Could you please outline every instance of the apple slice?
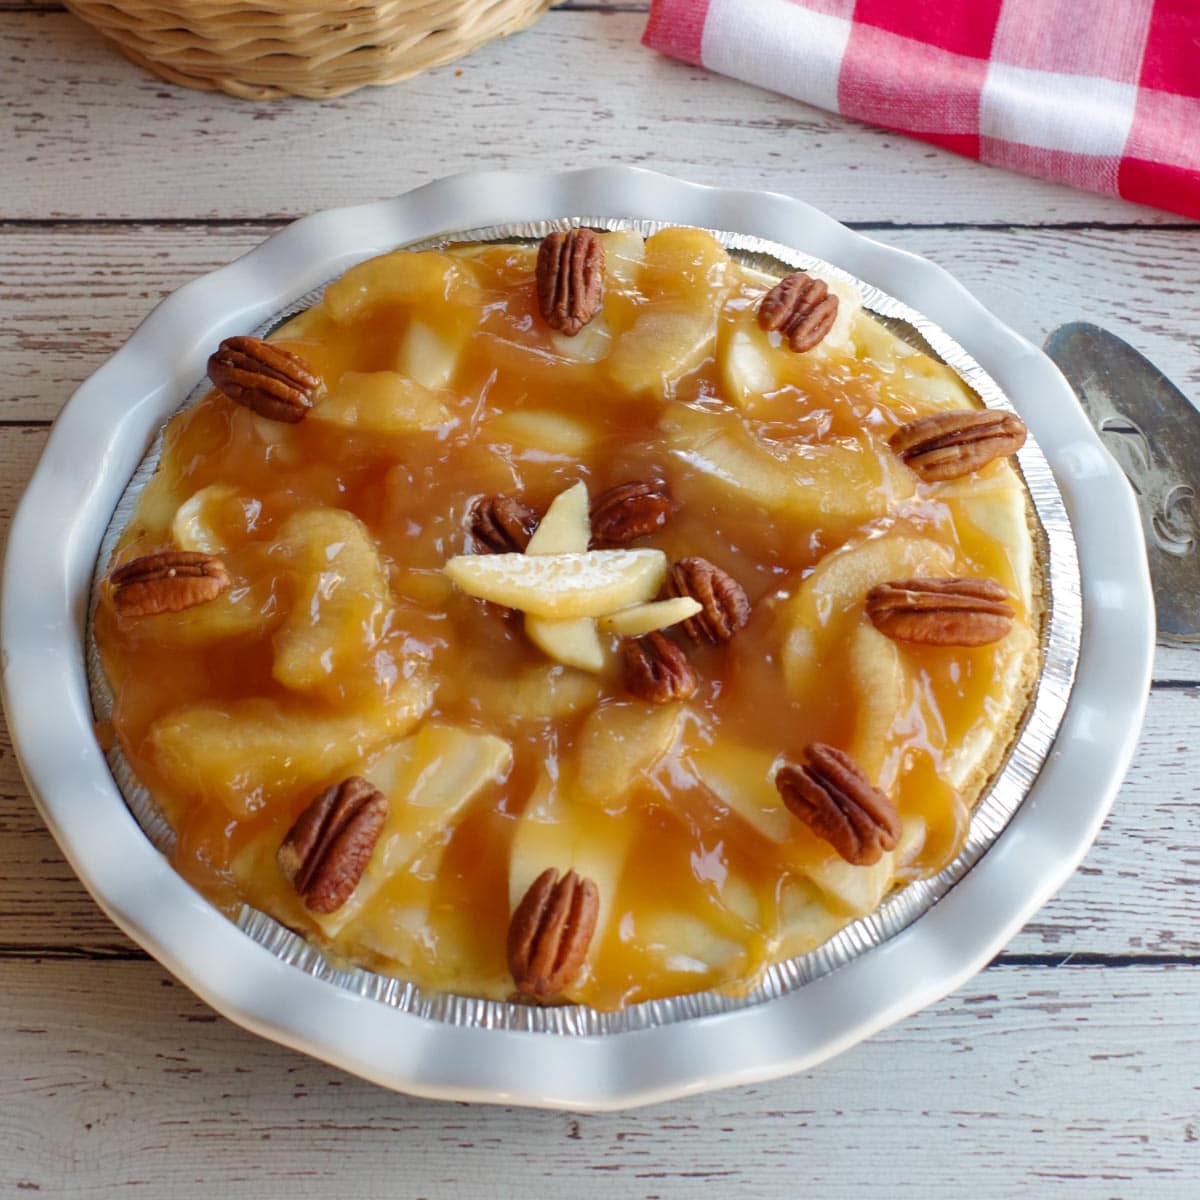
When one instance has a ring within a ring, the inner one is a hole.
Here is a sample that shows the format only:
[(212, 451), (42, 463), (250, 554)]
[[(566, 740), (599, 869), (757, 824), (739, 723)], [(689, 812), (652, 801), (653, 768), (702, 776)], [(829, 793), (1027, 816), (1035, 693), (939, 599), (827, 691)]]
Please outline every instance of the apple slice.
[(380, 838), (356, 889), (347, 902), (331, 915), (315, 917), (325, 933), (332, 937), (358, 916), (387, 881), (413, 861), (434, 838), (444, 834), (473, 798), (488, 785), (504, 780), (511, 768), (513, 757), (510, 743), (500, 738), (447, 725), (429, 724), (385, 753), (361, 773), (388, 798), (389, 810)]
[(248, 419), (258, 441), (264, 448), (264, 458), (274, 466), (298, 466), (303, 460), (303, 453), (300, 443), (297, 425), (268, 419), (247, 409), (236, 415), (243, 421)]
[[(758, 325), (758, 300), (734, 316), (722, 332), (719, 354), (723, 388), (722, 399), (743, 409), (752, 409), (757, 398), (779, 390), (797, 363), (796, 355), (786, 347), (778, 333), (767, 333)], [(807, 353), (823, 356), (852, 350), (852, 333), (863, 304), (857, 288), (847, 281), (824, 275), (813, 269), (808, 274), (825, 280), (830, 292), (839, 299), (838, 313), (833, 326), (814, 350)], [(768, 292), (778, 281), (776, 277), (744, 268), (741, 273), (744, 281)]]
[(333, 388), (308, 414), (309, 421), (376, 436), (400, 435), (437, 429), (451, 422), (451, 414), (438, 394), (407, 376), (393, 371), (345, 372)]
[(614, 343), (612, 333), (602, 315), (598, 315), (574, 336), (570, 337), (557, 333), (550, 337), (550, 343), (555, 353), (568, 361), (591, 364), (602, 360), (608, 356)]
[(626, 331), (621, 333), (606, 363), (611, 380), (632, 397), (668, 397), (675, 382), (711, 355), (716, 347), (719, 311), (729, 287), (728, 254), (712, 236), (698, 229), (672, 227), (661, 231), (647, 240), (637, 286), (648, 303)]
[(982, 711), (976, 720), (948, 746), (944, 748), (938, 773), (945, 782), (960, 792), (967, 788), (973, 778), (978, 782), (977, 771), (995, 748), (996, 714), (1009, 714), (1024, 694), (1022, 683), (1036, 635), (1028, 626), (1018, 623), (1004, 640), (994, 647), (992, 657), (992, 681)]
[(464, 263), (454, 257), (435, 251), (414, 252), (398, 251), (370, 259), (353, 267), (325, 289), (322, 307), (334, 321), (344, 324), (367, 317), (380, 308), (397, 304), (433, 306), (458, 298), (473, 285)]
[(596, 619), (589, 617), (562, 619), (558, 620), (527, 615), (525, 619), (525, 632), (531, 642), (556, 662), (595, 674), (602, 673), (608, 661), (608, 656), (597, 631)]
[(711, 309), (715, 307), (714, 301), (727, 291), (730, 260), (727, 250), (709, 233), (699, 228), (685, 226), (671, 226), (658, 231), (646, 240), (638, 285), (648, 301), (678, 301), (695, 308)]
[(903, 408), (893, 407), (893, 415), (904, 413), (907, 419), (936, 412), (978, 407), (980, 402), (978, 397), (950, 367), (923, 353), (905, 359), (895, 379), (897, 386), (890, 390), (889, 400), (899, 391), (903, 398)]
[(178, 456), (169, 453), (170, 443), (166, 441), (161, 460), (143, 490), (137, 506), (137, 530), (139, 538), (146, 538), (144, 544), (148, 546), (161, 545), (162, 541), (171, 537), (174, 520), (180, 508), (188, 499), (192, 489), (183, 478), (183, 465), (176, 461)]
[(600, 695), (600, 682), (593, 676), (556, 664), (546, 663), (527, 667), (515, 676), (496, 677), (481, 670), (472, 676), (471, 697), (474, 704), (486, 719), (503, 726), (527, 720), (557, 720), (581, 712), (595, 704)]
[(464, 555), (451, 558), (443, 568), (447, 576), (467, 594), (543, 617), (562, 619), (603, 615), (652, 598), (663, 584), (667, 567), (666, 557), (660, 550), (640, 549), (542, 555), (510, 554)]
[(667, 397), (675, 381), (696, 367), (713, 353), (717, 332), (717, 312), (715, 305), (707, 310), (657, 307), (643, 312), (619, 338), (607, 362), (609, 376), (615, 384), (633, 397)]
[(661, 969), (667, 972), (702, 976), (712, 974), (727, 975), (736, 973), (735, 968), (746, 956), (747, 948), (742, 941), (724, 934), (707, 921), (691, 913), (667, 910), (639, 915), (635, 923), (637, 947), (658, 961)]
[(821, 891), (826, 899), (851, 916), (865, 916), (876, 909), (890, 888), (898, 865), (912, 861), (919, 853), (924, 843), (926, 828), (923, 818), (915, 816), (904, 818), (900, 841), (893, 851), (885, 852), (877, 862), (869, 866), (854, 866), (832, 852), (819, 863), (805, 866), (802, 871)]
[(150, 727), (148, 741), (157, 767), (174, 794), (219, 803), (237, 818), (246, 818), (275, 800), (352, 773), (371, 752), (409, 731), (423, 715), (432, 701), (432, 685), (424, 674), (401, 679), (385, 703), (334, 714), (315, 711), (301, 702), (257, 699), (185, 707), (161, 718)]
[(452, 382), (467, 339), (467, 330), (450, 331), (437, 329), (422, 320), (414, 319), (409, 325), (401, 341), (396, 363), (398, 371), (426, 389), (436, 391), (448, 388)]
[(141, 619), (141, 626), (156, 639), (178, 647), (211, 645), (240, 638), (265, 635), (283, 619), (273, 601), (271, 575), (265, 575), (245, 584), (238, 582), (213, 600), (176, 613), (164, 613)]
[(890, 580), (949, 574), (954, 557), (949, 547), (931, 539), (897, 533), (851, 542), (827, 555), (779, 610), (786, 629), (781, 658), (789, 688), (798, 699), (804, 699), (819, 684), (822, 665), (847, 636), (846, 620), (860, 619), (866, 593), (877, 584)]
[(748, 408), (753, 399), (777, 390), (781, 386), (783, 365), (776, 360), (783, 352), (770, 344), (765, 333), (759, 328), (752, 313), (746, 313), (739, 318), (726, 338), (720, 358), (721, 373), (723, 389), (721, 398), (739, 407)]
[(601, 805), (617, 801), (627, 794), (638, 781), (646, 778), (677, 743), (686, 718), (686, 708), (677, 704), (650, 708), (640, 703), (615, 702), (596, 708), (586, 719), (578, 736), (577, 795), (590, 802)]
[(921, 351), (909, 344), (871, 315), (863, 312), (856, 323), (855, 340), (858, 358), (870, 360), (881, 366), (894, 369), (924, 356)]
[(796, 832), (795, 819), (784, 805), (773, 780), (773, 767), (777, 755), (775, 751), (755, 748), (721, 740), (708, 745), (700, 744), (689, 751), (689, 759), (697, 776), (724, 805), (770, 842), (784, 844), (791, 840)]
[(300, 691), (323, 690), (335, 692), (346, 675), (365, 667), (369, 669), (369, 653), (380, 634), (389, 599), (388, 575), (366, 527), (353, 515), (340, 509), (306, 509), (292, 515), (280, 529), (280, 542), (290, 556), (297, 579), (297, 591), (291, 611), (274, 636), (274, 677), (285, 686)]
[[(1029, 530), (1028, 502), (1019, 478), (1009, 463), (994, 463), (984, 479), (977, 474), (939, 485), (939, 499), (949, 506), (964, 555), (988, 562), (1000, 560), (988, 573), (1019, 598), (1027, 611), (1033, 607), (1032, 589), (1034, 545)], [(971, 553), (978, 546), (978, 554)]]
[(273, 342), (295, 342), (309, 340), (320, 341), (329, 335), (331, 320), (322, 305), (318, 304), (297, 313), (271, 333), (269, 340)]
[(898, 738), (912, 702), (915, 683), (910, 677), (898, 646), (868, 622), (854, 627), (848, 642), (846, 659), (849, 678), (857, 701), (855, 731), (847, 752), (873, 783), (883, 791), (890, 792), (896, 782), (900, 765)]
[(635, 229), (612, 231), (602, 235), (605, 247), (606, 267), (606, 287), (626, 289), (636, 284), (646, 252), (646, 241)]
[[(227, 550), (228, 543), (219, 526), (240, 515), (242, 519), (240, 532), (245, 536), (247, 515), (240, 494), (229, 484), (215, 483), (197, 490), (176, 512), (171, 528), (174, 542), (182, 550), (219, 555)], [(259, 509), (262, 505), (251, 500)]]
[(510, 848), (509, 875), (510, 912), (515, 909), (534, 880), (550, 866), (564, 873), (573, 869), (596, 884), (599, 896), (599, 914), (591, 945), (592, 954), (602, 941), (625, 866), (634, 829), (629, 820), (610, 816), (595, 806), (574, 802), (558, 792), (556, 783), (544, 771), (517, 825)]
[(531, 555), (582, 553), (587, 551), (591, 535), (588, 490), (581, 480), (558, 495), (551, 503), (526, 547), (525, 553)]
[[(585, 617), (556, 620), (527, 615), (525, 621), (525, 633), (539, 649), (560, 663), (594, 673), (602, 671), (607, 660), (594, 619)], [(586, 552), (590, 538), (589, 499), (586, 486), (580, 481), (559, 495), (551, 504), (526, 548), (526, 555), (536, 555)]]
[[(391, 970), (403, 975), (419, 972), (428, 978), (446, 963), (440, 938), (435, 942), (431, 937), (432, 910), (438, 894), (437, 863), (428, 861), (435, 855), (427, 853), (420, 864), (421, 875), (414, 870), (405, 880), (401, 889), (388, 888), (387, 899), (359, 914), (346, 940), (359, 953), (354, 956), (361, 959), (363, 949), (388, 965)], [(314, 919), (315, 915), (306, 911), (299, 920)]]
[(914, 493), (913, 475), (892, 456), (863, 443), (839, 441), (768, 449), (751, 434), (737, 413), (703, 413), (682, 405), (672, 408), (662, 422), (673, 455), (706, 478), (716, 490), (784, 514), (805, 525), (825, 528), (854, 526), (886, 514), (890, 506)]
[(577, 461), (585, 457), (591, 450), (596, 439), (596, 431), (591, 425), (577, 418), (548, 410), (529, 410), (509, 411), (492, 420), (485, 428), (484, 435), (488, 440), (505, 442), (520, 448)]
[(602, 632), (627, 637), (635, 637), (671, 626), (687, 619), (701, 611), (702, 605), (692, 597), (675, 597), (669, 599), (636, 605), (618, 611), (599, 619), (598, 627)]
[(778, 958), (793, 957), (811, 951), (825, 942), (847, 922), (846, 915), (831, 908), (820, 889), (800, 872), (783, 876), (778, 888), (777, 922), (773, 940), (774, 956)]

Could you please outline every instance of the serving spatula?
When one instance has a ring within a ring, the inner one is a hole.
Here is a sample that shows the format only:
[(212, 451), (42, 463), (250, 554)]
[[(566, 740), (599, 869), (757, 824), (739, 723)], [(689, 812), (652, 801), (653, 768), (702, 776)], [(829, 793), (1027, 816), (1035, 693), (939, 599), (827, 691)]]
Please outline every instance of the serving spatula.
[(1118, 336), (1093, 324), (1078, 322), (1061, 326), (1047, 337), (1044, 349), (1066, 377), (1102, 439), (1132, 483), (1141, 514), (1157, 612), (1158, 641), (1172, 644), (1200, 643), (1200, 506), (1200, 412), (1155, 365)]

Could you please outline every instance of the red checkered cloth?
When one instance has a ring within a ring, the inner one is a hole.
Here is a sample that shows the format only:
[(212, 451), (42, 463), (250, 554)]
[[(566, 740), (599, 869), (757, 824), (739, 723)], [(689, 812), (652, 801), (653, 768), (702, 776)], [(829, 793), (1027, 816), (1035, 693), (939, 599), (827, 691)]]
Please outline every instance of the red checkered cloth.
[(1200, 0), (653, 0), (644, 43), (656, 50), (850, 117), (898, 130), (979, 160), (1200, 218)]

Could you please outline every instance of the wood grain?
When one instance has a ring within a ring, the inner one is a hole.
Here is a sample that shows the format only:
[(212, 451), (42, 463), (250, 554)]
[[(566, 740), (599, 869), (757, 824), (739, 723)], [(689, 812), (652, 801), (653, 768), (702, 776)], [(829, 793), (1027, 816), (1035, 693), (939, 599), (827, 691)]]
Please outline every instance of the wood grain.
[[(1200, 650), (1159, 650), (1146, 730), (1132, 771), (1086, 863), (990, 968), (953, 996), (805, 1076), (606, 1118), (427, 1103), (396, 1096), (243, 1032), (211, 1012), (117, 931), (92, 902), (39, 821), (0, 727), (0, 1195), (203, 1197), (522, 1197), (569, 1194), (610, 1198), (780, 1197), (1143, 1196), (1193, 1198), (1200, 1173), (1200, 1045), (1194, 1027), (1200, 992), (1200, 797), (1193, 735), (1200, 713)], [(322, 104), (294, 100), (260, 106), (170, 86), (146, 74), (49, 0), (0, 0), (0, 378), (0, 537), (46, 437), (44, 423), (164, 294), (257, 244), (286, 216), (386, 196), (460, 169), (645, 164), (702, 182), (787, 191), (949, 267), (1001, 318), (1036, 342), (1063, 320), (1093, 319), (1129, 338), (1196, 398), (1200, 391), (1200, 229), (1173, 216), (1010, 174), (663, 58), (640, 47), (646, 0), (570, 0), (530, 31), (410, 83)]]
[(0, 419), (52, 419), (70, 394), (127, 340), (139, 323), (157, 303), (189, 280), (228, 263), (274, 232), (271, 226), (85, 226), (11, 227), (0, 232), (0, 369), (8, 382), (0, 402)]
[(41, 964), (0, 962), (0, 1095), (0, 1193), (103, 1199), (137, 1188), (148, 1196), (219, 1194), (224, 1197), (441, 1196), (470, 1200), (570, 1194), (651, 1200), (693, 1198), (705, 1187), (722, 1197), (885, 1195), (920, 1200), (978, 1195), (1194, 1197), (1200, 1162), (1200, 1087), (1184, 1056), (1195, 1056), (1198, 971), (993, 968), (949, 998), (805, 1075), (615, 1115), (576, 1115), (427, 1102), (392, 1094), (244, 1032), (214, 1015), (153, 963)]
[(5, 179), (4, 212), (9, 218), (262, 218), (364, 201), (398, 193), (434, 178), (477, 167), (560, 168), (621, 162), (649, 166), (704, 183), (770, 188), (800, 196), (844, 220), (898, 222), (1058, 222), (1179, 223), (1172, 215), (983, 166), (914, 140), (847, 120), (650, 52), (640, 45), (644, 13), (579, 8), (550, 13), (534, 28), (404, 84), (321, 103), (290, 99), (259, 105), (167, 85), (126, 61), (97, 34), (64, 13), (0, 12), (0, 101), (12, 131), (0, 141), (0, 178)]

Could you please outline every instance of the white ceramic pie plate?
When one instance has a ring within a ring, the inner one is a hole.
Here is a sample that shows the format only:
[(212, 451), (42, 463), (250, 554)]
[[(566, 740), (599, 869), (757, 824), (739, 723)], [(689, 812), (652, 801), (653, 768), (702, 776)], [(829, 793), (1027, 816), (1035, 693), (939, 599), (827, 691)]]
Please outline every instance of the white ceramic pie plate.
[[(579, 1109), (612, 1109), (776, 1077), (810, 1067), (955, 989), (984, 965), (1073, 873), (1107, 813), (1133, 752), (1148, 690), (1154, 639), (1153, 609), (1140, 525), (1132, 493), (1057, 370), (1043, 354), (997, 321), (943, 270), (918, 257), (874, 242), (797, 200), (774, 194), (699, 187), (639, 169), (606, 168), (559, 174), (480, 173), (455, 176), (390, 201), (316, 214), (293, 224), (242, 259), (183, 288), (158, 307), (121, 350), (81, 387), (64, 409), (12, 524), (3, 582), (3, 691), (9, 726), (30, 791), (73, 868), (112, 919), (213, 1007), (245, 1027), (391, 1088), (433, 1097)], [(1049, 461), (1068, 508), (1079, 552), (1083, 591), (1083, 638), (1076, 681), (1054, 750), (1022, 806), (985, 856), (938, 904), (900, 933), (821, 980), (752, 1008), (625, 1033), (582, 1038), (463, 1026), (423, 1019), (305, 974), (247, 938), (176, 874), (131, 817), (93, 735), (83, 643), (89, 584), (100, 541), (118, 499), (157, 429), (202, 376), (207, 356), (222, 337), (254, 328), (294, 299), (366, 255), (450, 230), (576, 214), (652, 219), (738, 231), (802, 248), (895, 296), (932, 319), (961, 343), (1014, 401)]]

